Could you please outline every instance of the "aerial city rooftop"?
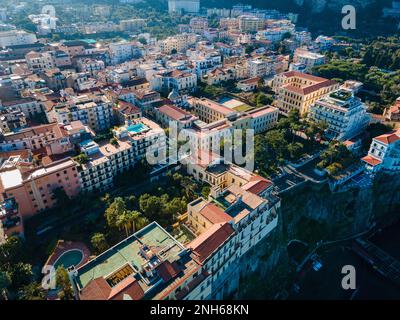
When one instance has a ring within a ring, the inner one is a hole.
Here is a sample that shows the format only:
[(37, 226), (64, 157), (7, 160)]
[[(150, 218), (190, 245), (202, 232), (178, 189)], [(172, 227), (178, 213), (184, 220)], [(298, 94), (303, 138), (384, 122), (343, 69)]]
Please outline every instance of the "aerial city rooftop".
[[(152, 22), (141, 15), (118, 21), (105, 19), (110, 15), (109, 6), (96, 6), (85, 20), (65, 24), (57, 12), (33, 12), (27, 17), (36, 30), (27, 31), (15, 25), (8, 15), (15, 17), (20, 11), (0, 8), (0, 180), (0, 245), (14, 236), (45, 237), (59, 223), (74, 223), (78, 234), (97, 235), (81, 218), (89, 208), (82, 209), (86, 200), (96, 198), (100, 204), (90, 207), (89, 221), (97, 211), (107, 215), (108, 245), (97, 246), (83, 237), (77, 246), (69, 239), (60, 239), (46, 265), (58, 264), (66, 253), (74, 250), (83, 253), (74, 263), (64, 264), (74, 300), (135, 300), (146, 299), (191, 300), (222, 299), (239, 289), (239, 278), (256, 270), (259, 259), (269, 259), (268, 254), (261, 256), (261, 245), (282, 229), (281, 208), (282, 194), (307, 184), (328, 185), (331, 193), (357, 188), (370, 188), (378, 174), (396, 175), (400, 173), (400, 97), (386, 95), (383, 110), (368, 99), (379, 97), (358, 78), (333, 73), (335, 62), (349, 60), (353, 64), (359, 63), (360, 46), (347, 39), (312, 33), (298, 25), (298, 14), (236, 5), (230, 8), (201, 8), (199, 0), (168, 0), (168, 14), (178, 21), (170, 33), (159, 37), (151, 32)], [(228, 141), (238, 129), (256, 136), (242, 145), (245, 153), (251, 146), (256, 152), (243, 158), (254, 163), (254, 170), (226, 157)], [(175, 144), (181, 147), (184, 141), (174, 141), (171, 124), (198, 148), (179, 155), (171, 154), (170, 147)], [(136, 214), (129, 222), (118, 221), (112, 226), (108, 214), (114, 210), (121, 215)], [(150, 153), (159, 158), (159, 164), (147, 163)], [(42, 217), (59, 210), (60, 218), (50, 216), (43, 224)], [(57, 295), (50, 289), (45, 298), (56, 299)], [(390, 15), (397, 15), (396, 6), (384, 12)], [(350, 47), (354, 56), (343, 57)]]

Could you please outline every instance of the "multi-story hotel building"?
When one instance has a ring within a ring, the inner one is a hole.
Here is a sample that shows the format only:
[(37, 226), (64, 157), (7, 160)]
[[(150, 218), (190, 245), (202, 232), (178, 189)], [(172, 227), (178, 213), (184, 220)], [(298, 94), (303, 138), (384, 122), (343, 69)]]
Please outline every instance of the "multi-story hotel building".
[(282, 112), (287, 114), (289, 111), (295, 109), (299, 110), (301, 114), (307, 114), (309, 111), (309, 107), (322, 97), (335, 90), (339, 89), (339, 84), (334, 81), (295, 71), (290, 71), (275, 75), (272, 83), (272, 87), (277, 97), (277, 106)]
[(14, 99), (11, 100), (0, 102), (0, 107), (7, 109), (5, 110), (14, 111), (19, 111), (23, 112), (26, 117), (29, 118), (33, 117), (33, 116), (43, 112), (42, 106), (41, 105), (36, 99), (28, 97), (24, 98)]
[(46, 149), (46, 153), (50, 155), (53, 154), (61, 154), (72, 150), (73, 146), (70, 141), (66, 133), (62, 124), (54, 123), (45, 125), (41, 125), (23, 129), (15, 133), (9, 133), (1, 136), (0, 147), (1, 152), (5, 151), (29, 149), (33, 151), (42, 149)]
[(144, 118), (139, 118), (127, 123), (126, 125), (112, 130), (117, 143), (111, 143), (105, 142), (98, 144), (91, 140), (87, 140), (80, 143), (81, 152), (85, 153), (90, 160), (79, 165), (78, 169), (82, 187), (82, 191), (89, 192), (96, 190), (103, 191), (111, 187), (115, 176), (133, 168), (135, 164), (145, 157), (148, 150), (150, 149), (154, 151), (157, 149), (160, 154), (165, 146), (165, 135), (163, 129), (151, 120)]
[(77, 298), (84, 300), (135, 300), (144, 299), (167, 300), (197, 300), (220, 299), (237, 287), (240, 273), (239, 264), (245, 254), (273, 231), (277, 225), (280, 200), (272, 194), (273, 183), (240, 168), (225, 166), (220, 163), (212, 163), (207, 170), (214, 171), (216, 166), (224, 166), (221, 170), (226, 173), (226, 188), (216, 190), (208, 200), (200, 198), (188, 205), (188, 225), (193, 231), (194, 239), (184, 245), (175, 239), (155, 222), (142, 229), (77, 269), (70, 269)]
[(325, 134), (329, 137), (342, 141), (350, 139), (358, 135), (365, 129), (369, 122), (370, 118), (367, 113), (366, 107), (359, 98), (355, 97), (351, 92), (343, 89), (331, 93), (315, 102), (310, 108), (309, 117), (318, 122), (322, 121), (328, 124), (328, 128)]
[(33, 72), (34, 73), (40, 73), (46, 70), (52, 69), (56, 67), (55, 60), (55, 52), (45, 52), (41, 53), (33, 51), (32, 51), (28, 53), (25, 57), (29, 70)]
[(172, 71), (164, 72), (155, 75), (151, 81), (151, 89), (158, 91), (169, 92), (175, 89), (179, 92), (189, 92), (194, 90), (197, 86), (197, 77), (195, 73), (184, 72), (177, 70)]
[(27, 45), (36, 43), (37, 41), (36, 35), (33, 33), (29, 33), (25, 31), (21, 30), (10, 30), (12, 31), (8, 31), (0, 32), (0, 47), (5, 47), (21, 45)]
[(34, 167), (32, 163), (20, 163), (16, 158), (15, 165), (2, 167), (0, 170), (0, 200), (4, 201), (9, 198), (15, 198), (18, 205), (18, 209), (23, 219), (28, 217), (42, 210), (50, 208), (55, 204), (57, 200), (54, 195), (54, 190), (60, 188), (64, 190), (69, 197), (75, 197), (80, 191), (80, 182), (75, 162), (70, 159), (65, 159), (51, 163), (51, 164), (38, 167)]
[(265, 20), (251, 15), (242, 15), (237, 18), (238, 20), (239, 30), (242, 32), (255, 32), (264, 28), (265, 26)]
[(190, 13), (198, 13), (200, 9), (200, 0), (168, 0), (168, 7), (169, 13), (183, 13), (181, 12)]
[(83, 95), (70, 97), (66, 102), (61, 102), (55, 105), (49, 110), (45, 111), (49, 122), (55, 121), (59, 123), (69, 124), (70, 122), (79, 120), (84, 124), (88, 126), (95, 131), (99, 132), (107, 129), (111, 127), (113, 119), (112, 104), (110, 100), (103, 94), (87, 94)]
[(189, 102), (194, 110), (195, 114), (198, 116), (200, 120), (207, 123), (211, 123), (219, 120), (226, 119), (231, 119), (235, 118), (238, 114), (236, 111), (223, 105), (209, 99), (205, 98), (189, 98)]
[(303, 48), (299, 48), (295, 50), (293, 61), (295, 63), (297, 63), (305, 66), (305, 71), (307, 72), (311, 72), (313, 67), (324, 64), (325, 62), (325, 56), (321, 54), (315, 53)]
[(163, 53), (171, 54), (171, 53), (174, 49), (176, 52), (180, 52), (185, 50), (189, 48), (190, 46), (195, 44), (197, 39), (195, 34), (188, 33), (184, 33), (178, 35), (172, 36), (160, 41), (160, 48)]
[(400, 173), (400, 129), (393, 132), (375, 137), (372, 142), (367, 156), (366, 156), (361, 159), (365, 164), (367, 171), (374, 173), (379, 171), (383, 171), (387, 173)]

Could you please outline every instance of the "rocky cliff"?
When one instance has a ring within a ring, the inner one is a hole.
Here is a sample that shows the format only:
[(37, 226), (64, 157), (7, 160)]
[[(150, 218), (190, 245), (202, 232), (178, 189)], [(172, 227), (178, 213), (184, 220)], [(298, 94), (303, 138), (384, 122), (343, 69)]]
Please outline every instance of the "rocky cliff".
[(299, 239), (311, 245), (321, 240), (331, 240), (342, 239), (368, 229), (372, 222), (376, 222), (380, 225), (384, 226), (400, 219), (400, 175), (395, 176), (380, 176), (376, 178), (372, 187), (364, 189), (355, 189), (344, 192), (332, 193), (326, 185), (321, 186), (313, 184), (308, 184), (287, 194), (282, 195), (282, 204), (279, 227), (266, 239), (255, 248), (243, 259), (239, 289), (235, 293), (235, 298), (266, 299), (275, 298), (277, 293), (293, 279), (294, 273), (294, 266), (289, 261), (286, 248), (289, 241), (293, 239)]

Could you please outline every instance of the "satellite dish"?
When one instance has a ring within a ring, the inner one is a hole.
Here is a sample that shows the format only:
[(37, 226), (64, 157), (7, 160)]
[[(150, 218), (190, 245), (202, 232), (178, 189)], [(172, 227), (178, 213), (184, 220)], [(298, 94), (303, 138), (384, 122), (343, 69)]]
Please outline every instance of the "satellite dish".
[(50, 5), (46, 5), (42, 7), (42, 14), (48, 14), (50, 17), (55, 18), (56, 16), (56, 14), (54, 6)]

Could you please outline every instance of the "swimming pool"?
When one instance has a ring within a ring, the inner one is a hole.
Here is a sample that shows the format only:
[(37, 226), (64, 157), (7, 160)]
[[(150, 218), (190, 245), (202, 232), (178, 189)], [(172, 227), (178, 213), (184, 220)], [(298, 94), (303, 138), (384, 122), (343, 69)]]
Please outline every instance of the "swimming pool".
[(63, 266), (67, 269), (72, 266), (78, 266), (82, 261), (84, 256), (82, 251), (78, 249), (72, 249), (63, 253), (56, 261), (54, 265), (54, 266), (56, 270), (59, 266)]
[(137, 123), (139, 124), (134, 124), (127, 127), (127, 129), (129, 132), (138, 133), (142, 132), (148, 129), (148, 127), (142, 123)]

